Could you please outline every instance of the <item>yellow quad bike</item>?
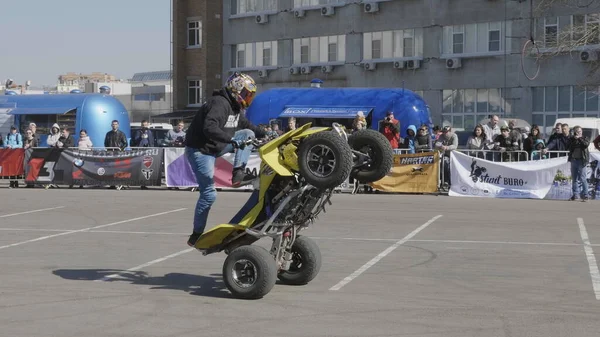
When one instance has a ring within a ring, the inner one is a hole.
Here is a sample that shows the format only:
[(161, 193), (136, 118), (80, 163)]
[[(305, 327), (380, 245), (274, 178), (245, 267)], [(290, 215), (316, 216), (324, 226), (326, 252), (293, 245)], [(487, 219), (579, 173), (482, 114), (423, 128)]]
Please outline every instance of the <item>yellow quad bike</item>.
[[(271, 291), (278, 277), (283, 284), (304, 285), (314, 279), (320, 270), (321, 260), (320, 250), (314, 241), (305, 236), (298, 235), (300, 231), (308, 227), (327, 204), (331, 205), (330, 199), (335, 188), (351, 177), (365, 183), (381, 180), (391, 169), (393, 164), (393, 151), (389, 142), (382, 134), (374, 130), (361, 130), (350, 135), (336, 122), (330, 127), (313, 127), (309, 123), (264, 144), (255, 139), (245, 142), (257, 146), (261, 161), (259, 177), (254, 182), (255, 189), (242, 209), (226, 224), (217, 225), (204, 233), (198, 240), (194, 247), (206, 255), (223, 251), (228, 255), (223, 266), (223, 280), (229, 291), (237, 298), (250, 299), (261, 298)], [(251, 244), (264, 237), (270, 237), (273, 241), (270, 250)]]

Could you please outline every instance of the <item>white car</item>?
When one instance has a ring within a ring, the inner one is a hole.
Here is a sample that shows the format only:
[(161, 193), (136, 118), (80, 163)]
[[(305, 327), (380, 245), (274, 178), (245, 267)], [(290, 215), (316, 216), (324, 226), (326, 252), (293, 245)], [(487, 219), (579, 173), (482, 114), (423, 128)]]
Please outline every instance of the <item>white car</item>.
[(588, 148), (590, 152), (599, 152), (595, 148), (593, 142), (596, 137), (600, 134), (600, 118), (588, 117), (584, 118), (582, 117), (580, 118), (561, 118), (556, 120), (554, 124), (555, 125), (558, 123), (564, 124), (564, 123), (568, 124), (570, 129), (572, 130), (574, 126), (578, 126), (582, 127), (583, 135), (589, 139), (590, 143)]

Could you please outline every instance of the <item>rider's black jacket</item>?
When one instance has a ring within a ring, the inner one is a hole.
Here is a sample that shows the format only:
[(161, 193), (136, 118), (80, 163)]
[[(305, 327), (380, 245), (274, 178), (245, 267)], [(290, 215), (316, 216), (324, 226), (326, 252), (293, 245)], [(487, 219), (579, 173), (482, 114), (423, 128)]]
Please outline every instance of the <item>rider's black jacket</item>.
[(221, 89), (213, 92), (212, 97), (199, 109), (186, 132), (186, 146), (197, 149), (204, 154), (216, 155), (222, 151), (226, 145), (230, 143), (236, 131), (243, 129), (251, 129), (255, 134), (255, 136), (259, 138), (264, 136), (264, 131), (252, 124), (241, 112), (241, 108), (239, 104), (231, 99), (225, 90)]

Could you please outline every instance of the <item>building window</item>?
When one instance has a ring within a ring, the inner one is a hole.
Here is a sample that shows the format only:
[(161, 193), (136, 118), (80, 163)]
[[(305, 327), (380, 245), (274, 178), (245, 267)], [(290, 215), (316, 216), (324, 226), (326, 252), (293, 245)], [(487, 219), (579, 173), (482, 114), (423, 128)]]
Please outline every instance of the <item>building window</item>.
[(336, 4), (342, 2), (339, 0), (294, 0), (293, 4), (294, 8), (298, 8), (315, 6), (331, 4)]
[(556, 16), (551, 18), (545, 18), (544, 27), (544, 47), (556, 47), (558, 42), (558, 19)]
[(414, 30), (404, 30), (403, 33), (404, 33), (403, 42), (403, 56), (406, 57), (413, 57), (414, 55)]
[(328, 46), (328, 60), (329, 62), (333, 62), (337, 61), (337, 43), (329, 43)]
[(232, 14), (239, 14), (259, 12), (272, 11), (276, 11), (278, 7), (277, 6), (277, 0), (232, 0), (232, 10), (233, 10)]
[(410, 57), (418, 57), (422, 56), (422, 51), (423, 29), (411, 29), (391, 31), (369, 32), (363, 33), (363, 59), (367, 60), (374, 59), (384, 59)]
[(454, 27), (452, 36), (453, 52), (455, 54), (459, 54), (463, 53), (464, 49), (464, 30), (463, 32), (464, 27), (462, 26), (456, 26), (458, 27)]
[(271, 60), (271, 49), (269, 48), (264, 48), (263, 51), (263, 66), (270, 66), (272, 65)]
[(464, 54), (476, 54), (485, 55), (486, 53), (501, 52), (506, 48), (503, 40), (505, 36), (510, 35), (511, 27), (511, 22), (489, 22), (468, 24), (464, 25), (446, 26), (443, 28), (444, 32), (443, 37), (443, 54), (447, 55)]
[(232, 59), (234, 60), (233, 65), (234, 68), (249, 68), (273, 66), (277, 66), (277, 41), (268, 41), (264, 42), (259, 42), (240, 44), (234, 46)]
[(307, 45), (303, 45), (300, 47), (301, 51), (301, 63), (308, 63), (310, 58), (309, 52), (310, 52), (309, 46)]
[(345, 61), (345, 35), (337, 35), (335, 36), (325, 36), (295, 39), (293, 41), (293, 64), (319, 63), (336, 62), (341, 62)]
[(376, 32), (372, 34), (371, 45), (372, 55), (371, 59), (378, 59), (382, 58), (381, 52), (382, 40), (381, 42), (382, 37), (382, 33), (380, 32)]
[(187, 24), (187, 46), (190, 47), (200, 47), (201, 45), (201, 40), (202, 36), (201, 32), (202, 28), (202, 24), (201, 21), (188, 21)]
[(492, 52), (493, 51), (500, 51), (500, 25), (495, 23), (494, 28), (490, 23), (490, 28), (488, 32), (488, 51)]
[(588, 37), (586, 41), (588, 45), (595, 45), (600, 43), (600, 14), (587, 14), (585, 18), (585, 33)]
[(200, 80), (189, 80), (188, 83), (188, 105), (200, 105), (202, 102), (202, 81)]
[(463, 128), (468, 131), (473, 130), (476, 125), (482, 120), (487, 118), (491, 114), (503, 115), (510, 112), (511, 108), (508, 102), (503, 97), (502, 89), (496, 88), (482, 89), (448, 89), (442, 91), (442, 116), (443, 122), (451, 125), (455, 128)]
[(532, 108), (533, 114), (532, 121), (539, 126), (542, 133), (547, 137), (552, 133), (556, 119), (562, 118), (589, 117), (598, 118), (600, 114), (599, 111), (599, 103), (598, 88), (594, 87), (566, 86), (550, 86), (546, 87), (532, 87)]

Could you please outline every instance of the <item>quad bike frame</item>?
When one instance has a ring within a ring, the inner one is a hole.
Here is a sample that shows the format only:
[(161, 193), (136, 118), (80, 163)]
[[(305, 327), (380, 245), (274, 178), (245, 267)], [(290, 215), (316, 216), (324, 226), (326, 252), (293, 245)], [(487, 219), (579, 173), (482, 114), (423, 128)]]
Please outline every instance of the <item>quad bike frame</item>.
[[(246, 204), (227, 224), (220, 224), (205, 232), (194, 246), (205, 255), (223, 251), (228, 255), (223, 266), (223, 275), (226, 286), (236, 297), (249, 299), (260, 298), (267, 294), (275, 284), (276, 278), (290, 284), (306, 284), (316, 277), (321, 265), (321, 259), (318, 247), (313, 241), (298, 234), (315, 221), (320, 213), (325, 211), (325, 204), (331, 205), (330, 199), (336, 187), (351, 174), (351, 170), (368, 166), (370, 153), (352, 149), (348, 143), (348, 136), (341, 126), (335, 123), (331, 128), (312, 128), (310, 123), (263, 144), (255, 140), (248, 140), (245, 144), (253, 144), (258, 147), (261, 163), (259, 176), (254, 183), (255, 189)], [(316, 169), (320, 172), (309, 172), (314, 166), (311, 159), (322, 167), (330, 165), (329, 176), (336, 173), (335, 180), (323, 180), (328, 177), (323, 173), (325, 169)], [(251, 244), (265, 237), (273, 239), (270, 251)], [(386, 139), (381, 135), (389, 147), (389, 160), (385, 162), (390, 171), (392, 160), (392, 151)]]

